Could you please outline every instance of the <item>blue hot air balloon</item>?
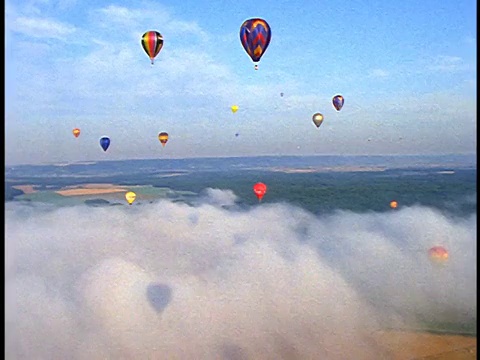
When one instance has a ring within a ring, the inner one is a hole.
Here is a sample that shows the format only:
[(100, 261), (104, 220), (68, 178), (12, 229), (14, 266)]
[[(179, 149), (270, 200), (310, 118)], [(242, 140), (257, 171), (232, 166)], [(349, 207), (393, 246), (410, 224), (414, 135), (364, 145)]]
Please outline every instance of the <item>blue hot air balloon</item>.
[(333, 97), (332, 101), (333, 105), (337, 111), (340, 111), (342, 108), (344, 104), (344, 97), (341, 95), (337, 95)]
[(109, 137), (105, 136), (100, 139), (100, 145), (105, 152), (108, 148), (110, 144), (110, 140)]
[[(240, 40), (243, 47), (254, 63), (258, 63), (264, 54), (271, 40), (271, 30), (269, 24), (265, 20), (258, 18), (247, 19), (241, 26), (240, 31)], [(258, 69), (258, 65), (256, 64), (254, 69)]]

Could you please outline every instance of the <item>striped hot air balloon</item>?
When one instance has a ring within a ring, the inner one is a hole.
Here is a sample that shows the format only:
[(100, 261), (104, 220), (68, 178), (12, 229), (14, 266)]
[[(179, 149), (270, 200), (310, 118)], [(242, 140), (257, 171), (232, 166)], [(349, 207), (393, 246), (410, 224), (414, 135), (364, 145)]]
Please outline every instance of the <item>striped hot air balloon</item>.
[(141, 41), (142, 46), (145, 51), (149, 57), (153, 66), (155, 58), (161, 50), (163, 46), (164, 40), (163, 42), (163, 37), (159, 32), (155, 31), (148, 31), (143, 34)]

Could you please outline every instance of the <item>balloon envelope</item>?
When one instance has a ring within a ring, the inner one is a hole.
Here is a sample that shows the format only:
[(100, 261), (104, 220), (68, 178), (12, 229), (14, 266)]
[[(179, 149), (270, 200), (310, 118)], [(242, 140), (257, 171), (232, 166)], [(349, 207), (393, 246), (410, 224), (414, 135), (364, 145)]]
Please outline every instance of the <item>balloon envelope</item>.
[(398, 206), (398, 202), (394, 200), (390, 202), (390, 206), (392, 209), (396, 209)]
[(264, 54), (270, 42), (271, 38), (271, 30), (269, 24), (265, 20), (258, 18), (247, 19), (241, 26), (240, 29), (240, 40), (245, 50), (252, 60), (254, 62), (258, 62)]
[(265, 194), (267, 190), (267, 186), (263, 183), (259, 182), (260, 183), (256, 183), (253, 187), (253, 190), (259, 201), (261, 201)]
[(172, 297), (171, 293), (172, 293), (171, 289), (168, 285), (160, 284), (150, 284), (147, 288), (147, 297), (150, 303), (157, 313), (163, 311), (170, 302)]
[(239, 107), (237, 105), (233, 105), (232, 107), (231, 105), (231, 109), (233, 113), (236, 113), (238, 111)]
[(141, 41), (142, 47), (149, 57), (153, 66), (154, 63), (154, 59), (159, 53), (163, 46), (163, 36), (159, 32), (155, 31), (148, 31), (143, 34)]
[(430, 259), (436, 262), (440, 262), (440, 263), (444, 262), (448, 259), (449, 255), (447, 250), (444, 247), (440, 246), (435, 246), (431, 248), (430, 248), (428, 252)]
[(342, 95), (337, 95), (333, 97), (332, 101), (333, 105), (337, 111), (340, 111), (344, 104), (344, 99)]
[(77, 138), (79, 137), (80, 133), (80, 129), (78, 128), (74, 128), (72, 131), (73, 135)]
[(100, 145), (104, 151), (108, 151), (107, 150), (110, 144), (110, 140), (109, 138), (105, 136), (100, 139)]
[(131, 191), (130, 191), (125, 194), (125, 197), (127, 201), (130, 205), (135, 201), (136, 197), (136, 193)]
[(158, 135), (158, 139), (162, 145), (164, 147), (168, 141), (169, 136), (168, 133), (164, 132), (160, 132)]
[(322, 123), (324, 119), (323, 115), (319, 113), (315, 113), (312, 118), (313, 122), (318, 129)]

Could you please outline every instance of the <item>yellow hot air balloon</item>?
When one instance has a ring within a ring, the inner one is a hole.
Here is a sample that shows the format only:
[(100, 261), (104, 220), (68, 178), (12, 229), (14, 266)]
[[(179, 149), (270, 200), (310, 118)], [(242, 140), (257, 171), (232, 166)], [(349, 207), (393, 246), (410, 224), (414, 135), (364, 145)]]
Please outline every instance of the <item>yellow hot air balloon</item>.
[(136, 198), (136, 193), (135, 193), (131, 191), (130, 191), (126, 193), (125, 196), (126, 199), (130, 206), (135, 200)]
[(160, 132), (158, 135), (158, 139), (161, 143), (163, 147), (165, 146), (168, 140), (168, 133), (164, 132)]
[(320, 113), (315, 113), (312, 118), (313, 122), (318, 129), (322, 123), (324, 119), (324, 116)]
[(233, 105), (232, 107), (231, 105), (231, 109), (233, 113), (236, 113), (238, 111), (239, 107), (237, 105)]

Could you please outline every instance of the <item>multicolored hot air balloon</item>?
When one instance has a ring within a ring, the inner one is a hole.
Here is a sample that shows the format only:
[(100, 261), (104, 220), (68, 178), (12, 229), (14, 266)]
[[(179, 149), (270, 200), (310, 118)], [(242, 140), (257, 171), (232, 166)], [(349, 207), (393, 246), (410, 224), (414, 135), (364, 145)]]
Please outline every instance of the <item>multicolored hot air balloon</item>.
[(333, 97), (332, 101), (333, 105), (337, 111), (340, 111), (342, 108), (344, 104), (344, 99), (342, 95), (337, 95)]
[(259, 201), (261, 201), (267, 191), (267, 187), (264, 183), (258, 182), (260, 183), (256, 183), (253, 187), (253, 190)]
[(158, 135), (158, 139), (162, 145), (163, 148), (165, 146), (167, 142), (169, 137), (168, 133), (164, 132), (160, 132)]
[(100, 145), (104, 151), (108, 151), (107, 150), (110, 145), (110, 141), (109, 137), (108, 137), (105, 136), (100, 139)]
[[(265, 20), (258, 18), (253, 18), (245, 21), (240, 28), (240, 40), (245, 50), (254, 63), (259, 62), (269, 45), (271, 38), (271, 28)], [(256, 63), (254, 68), (258, 70), (258, 66)]]
[(319, 113), (315, 113), (312, 117), (313, 122), (318, 129), (322, 123), (324, 119), (323, 115)]
[(435, 246), (431, 248), (430, 248), (428, 252), (430, 259), (438, 263), (443, 263), (448, 260), (449, 255), (447, 250), (444, 247), (440, 246)]
[(128, 191), (125, 195), (126, 200), (130, 206), (131, 204), (132, 206), (133, 201), (134, 202), (136, 198), (136, 193), (131, 191)]
[(238, 111), (239, 107), (236, 105), (232, 105), (231, 108), (232, 112), (235, 113)]
[(72, 131), (72, 132), (76, 139), (77, 138), (78, 138), (80, 134), (80, 129), (78, 128), (74, 128)]
[(163, 46), (163, 36), (159, 32), (155, 31), (148, 31), (143, 34), (141, 41), (142, 46), (145, 51), (149, 57), (153, 66), (154, 63), (154, 59), (158, 54), (161, 50)]

